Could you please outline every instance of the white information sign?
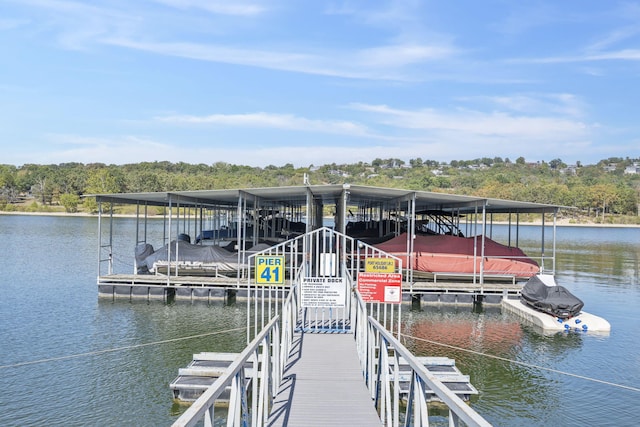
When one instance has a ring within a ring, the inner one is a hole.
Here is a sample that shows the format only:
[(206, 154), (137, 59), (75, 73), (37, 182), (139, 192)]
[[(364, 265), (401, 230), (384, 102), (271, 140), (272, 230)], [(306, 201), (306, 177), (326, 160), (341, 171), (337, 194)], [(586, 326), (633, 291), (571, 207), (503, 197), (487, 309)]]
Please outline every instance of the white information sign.
[(301, 284), (301, 291), (302, 307), (345, 307), (346, 303), (346, 282), (344, 278), (340, 277), (303, 277)]

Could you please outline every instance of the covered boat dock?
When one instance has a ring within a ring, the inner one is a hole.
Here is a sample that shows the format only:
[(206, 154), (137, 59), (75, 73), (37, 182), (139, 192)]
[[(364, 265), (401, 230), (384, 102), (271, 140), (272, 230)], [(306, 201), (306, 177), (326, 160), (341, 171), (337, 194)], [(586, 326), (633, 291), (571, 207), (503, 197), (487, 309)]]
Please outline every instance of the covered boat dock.
[[(491, 270), (490, 260), (506, 257), (512, 264), (523, 260), (535, 264), (535, 273), (555, 274), (556, 217), (560, 206), (421, 191), (342, 184), (338, 185), (311, 185), (242, 189), (103, 194), (94, 195), (99, 205), (99, 246), (98, 287), (100, 297), (123, 298), (203, 300), (242, 297), (242, 286), (252, 276), (252, 266), (247, 264), (249, 255), (322, 227), (329, 227), (369, 245), (378, 245), (393, 238), (407, 241), (403, 251), (392, 254), (403, 259), (403, 294), (415, 300), (440, 303), (500, 302), (503, 297), (518, 295), (522, 284), (528, 277), (510, 269)], [(449, 236), (467, 240), (467, 253), (449, 254), (456, 261), (432, 271), (421, 270), (423, 249), (417, 247), (418, 236)], [(526, 256), (512, 253), (519, 245), (520, 215), (538, 215), (540, 227), (539, 250)], [(123, 236), (114, 229), (119, 206), (135, 205), (135, 232)], [(507, 238), (498, 245), (509, 250), (507, 255), (499, 256), (490, 252), (494, 216), (508, 228)], [(151, 221), (162, 221), (162, 236), (149, 234)], [(125, 258), (133, 260), (133, 269), (126, 270), (113, 261)], [(466, 263), (465, 270), (459, 267), (463, 258)], [(116, 253), (124, 247), (125, 253)]]

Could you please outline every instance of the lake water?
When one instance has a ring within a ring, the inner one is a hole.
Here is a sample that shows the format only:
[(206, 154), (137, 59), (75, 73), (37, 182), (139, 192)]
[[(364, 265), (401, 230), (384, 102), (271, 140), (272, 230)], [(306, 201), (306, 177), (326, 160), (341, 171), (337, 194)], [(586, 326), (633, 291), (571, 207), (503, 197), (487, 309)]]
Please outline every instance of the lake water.
[[(172, 402), (169, 386), (180, 368), (189, 364), (193, 353), (204, 351), (242, 351), (244, 342), (245, 309), (244, 305), (128, 302), (98, 299), (96, 282), (98, 253), (97, 218), (0, 215), (0, 272), (2, 292), (0, 303), (0, 426), (123, 426), (169, 426), (185, 408)], [(558, 227), (557, 281), (585, 301), (585, 310), (608, 319), (613, 330), (607, 336), (567, 332), (546, 337), (495, 307), (475, 311), (468, 306), (448, 307), (422, 306), (421, 310), (404, 309), (405, 333), (421, 339), (406, 342), (419, 355), (450, 356), (480, 392), (470, 404), (494, 426), (635, 426), (640, 421), (640, 228), (616, 228)], [(115, 259), (117, 267), (131, 272), (135, 225), (131, 219), (117, 219), (119, 257)], [(535, 252), (531, 240), (537, 227), (522, 227), (519, 246)], [(495, 226), (492, 235), (497, 241), (506, 235), (505, 227)]]

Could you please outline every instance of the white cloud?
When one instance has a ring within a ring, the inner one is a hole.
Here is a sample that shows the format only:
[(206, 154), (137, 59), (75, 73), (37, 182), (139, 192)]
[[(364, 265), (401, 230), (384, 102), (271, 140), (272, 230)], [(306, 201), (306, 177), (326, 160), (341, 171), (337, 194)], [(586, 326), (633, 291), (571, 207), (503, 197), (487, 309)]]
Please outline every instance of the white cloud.
[(369, 134), (368, 130), (365, 126), (352, 122), (341, 120), (317, 120), (300, 117), (290, 114), (277, 114), (258, 112), (259, 113), (237, 114), (216, 114), (204, 116), (176, 115), (172, 116), (156, 117), (157, 121), (175, 124), (207, 124), (227, 126), (242, 127), (275, 128), (275, 129), (337, 134), (356, 136), (364, 136)]
[(65, 48), (75, 50), (83, 50), (93, 45), (98, 38), (119, 33), (128, 33), (137, 26), (140, 21), (136, 14), (126, 9), (120, 10), (83, 2), (59, 0), (22, 0), (20, 6), (29, 6), (33, 8), (32, 13), (38, 17), (29, 21), (30, 25), (48, 35), (53, 31), (58, 32), (53, 37)]
[(590, 62), (609, 61), (613, 60), (624, 61), (636, 61), (640, 60), (640, 49), (623, 49), (617, 50), (595, 52), (586, 52), (580, 55), (564, 56), (554, 56), (534, 58), (526, 58), (512, 59), (505, 61), (506, 63), (539, 64), (548, 64), (571, 63)]
[(627, 27), (619, 28), (613, 30), (608, 34), (586, 47), (586, 52), (599, 52), (610, 47), (630, 38), (636, 36), (640, 31), (636, 26)]
[(558, 10), (556, 6), (551, 4), (534, 4), (528, 5), (524, 3), (513, 3), (510, 8), (504, 10), (508, 11), (505, 18), (501, 21), (492, 25), (495, 30), (503, 34), (510, 35), (518, 35), (544, 27), (562, 20), (562, 15)]
[(69, 134), (51, 134), (46, 137), (51, 143), (49, 147), (51, 151), (45, 150), (41, 153), (32, 153), (41, 157), (44, 164), (74, 161), (89, 163), (99, 162), (109, 164), (135, 163), (174, 149), (169, 145), (160, 143), (150, 138), (131, 135), (126, 135), (111, 137), (105, 137), (85, 136)]
[(262, 5), (253, 2), (231, 1), (197, 0), (155, 0), (159, 3), (179, 9), (198, 9), (207, 11), (215, 14), (249, 16), (260, 14), (266, 10)]
[(446, 46), (411, 44), (382, 46), (363, 49), (356, 52), (354, 59), (359, 67), (372, 67), (397, 68), (409, 65), (431, 61), (441, 60), (454, 54), (454, 50)]
[[(233, 27), (222, 22), (207, 22), (212, 28), (204, 29), (199, 17), (193, 10), (204, 10), (213, 14), (232, 15), (240, 17), (260, 15), (267, 10), (260, 2), (233, 2), (198, 0), (154, 0), (158, 3), (174, 8), (177, 16), (171, 16), (162, 10), (144, 10), (134, 2), (118, 5), (59, 0), (24, 0), (23, 4), (32, 7), (39, 19), (33, 22), (48, 32), (57, 31), (56, 38), (64, 48), (79, 50), (102, 44), (168, 56), (310, 74), (348, 78), (411, 81), (416, 79), (407, 70), (408, 66), (443, 60), (456, 54), (457, 50), (446, 42), (427, 40), (421, 36), (407, 35), (405, 28), (379, 10), (374, 13), (368, 4), (361, 6), (372, 22), (366, 22), (364, 26), (379, 25), (380, 16), (385, 16), (385, 22), (395, 24), (392, 32), (382, 40), (373, 41), (363, 40), (359, 46), (309, 47), (304, 37), (282, 34), (262, 40), (259, 44), (245, 45), (237, 40), (246, 40), (246, 35), (240, 34), (231, 43), (227, 37), (233, 34)], [(403, 16), (402, 20), (418, 21), (406, 8), (393, 6), (393, 16)], [(203, 35), (208, 31), (221, 37), (204, 41)], [(266, 23), (257, 20), (253, 30)], [(194, 32), (189, 23), (198, 28)], [(228, 31), (221, 35), (218, 31)], [(265, 30), (264, 34), (273, 34)]]
[(355, 79), (412, 81), (416, 78), (410, 72), (406, 71), (405, 67), (431, 61), (440, 60), (453, 54), (453, 50), (441, 46), (409, 45), (382, 46), (351, 50), (327, 50), (322, 52), (307, 50), (303, 53), (292, 51), (282, 51), (265, 49), (261, 50), (212, 44), (177, 42), (148, 42), (118, 37), (105, 37), (100, 41), (106, 44), (155, 53), (162, 55), (180, 57), (212, 62), (242, 65), (277, 70)]
[(319, 165), (334, 163), (355, 163), (361, 161), (370, 161), (377, 157), (395, 157), (407, 155), (415, 150), (414, 146), (403, 147), (395, 146), (392, 152), (389, 146), (368, 144), (357, 147), (341, 147), (338, 160), (335, 149), (329, 149), (323, 143), (315, 144), (271, 146), (267, 144), (257, 147), (247, 144), (221, 144), (203, 147), (192, 146), (186, 147), (178, 143), (157, 142), (150, 138), (134, 136), (94, 137), (66, 134), (49, 135), (49, 141), (54, 142), (36, 153), (24, 154), (26, 158), (11, 158), (4, 160), (14, 164), (34, 163), (39, 164), (56, 164), (68, 162), (116, 164), (162, 161), (212, 164), (219, 161), (236, 164), (263, 167), (270, 164), (278, 166), (290, 163), (297, 167), (304, 167), (312, 164)]
[(584, 137), (589, 127), (585, 123), (565, 118), (538, 116), (514, 115), (510, 113), (498, 111), (487, 112), (459, 109), (452, 112), (433, 109), (424, 109), (415, 111), (396, 109), (383, 105), (352, 104), (352, 108), (359, 110), (378, 114), (379, 121), (385, 125), (399, 128), (437, 132), (445, 131), (458, 133), (461, 141), (474, 136), (516, 137), (529, 139), (540, 138), (549, 138), (555, 140)]
[(565, 93), (552, 93), (548, 94), (522, 94), (468, 98), (464, 98), (465, 101), (478, 99), (482, 101), (488, 101), (491, 109), (497, 107), (522, 114), (533, 115), (547, 115), (552, 114), (564, 117), (570, 117), (579, 118), (585, 116), (586, 105), (579, 97), (573, 94)]
[(29, 20), (23, 19), (9, 19), (3, 18), (5, 19), (0, 19), (0, 31), (12, 30), (17, 28), (24, 27), (24, 26), (29, 24), (30, 22)]

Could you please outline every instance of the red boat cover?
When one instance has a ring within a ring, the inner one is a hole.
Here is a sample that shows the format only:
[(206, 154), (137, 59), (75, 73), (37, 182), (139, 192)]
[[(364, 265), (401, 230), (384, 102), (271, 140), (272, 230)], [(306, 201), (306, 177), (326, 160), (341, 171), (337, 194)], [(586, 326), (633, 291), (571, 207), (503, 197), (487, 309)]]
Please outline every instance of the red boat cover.
[[(481, 236), (467, 238), (449, 235), (417, 235), (414, 240), (413, 269), (419, 271), (439, 273), (459, 273), (470, 274), (480, 272), (481, 250), (483, 240)], [(511, 275), (518, 277), (530, 277), (540, 272), (538, 264), (518, 248), (504, 245), (485, 237), (484, 242), (484, 274)], [(404, 233), (396, 237), (374, 246), (381, 250), (403, 259), (403, 267), (408, 267), (407, 248), (407, 234)], [(474, 268), (474, 243), (476, 246), (475, 269)]]

